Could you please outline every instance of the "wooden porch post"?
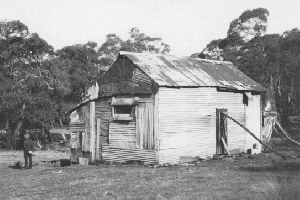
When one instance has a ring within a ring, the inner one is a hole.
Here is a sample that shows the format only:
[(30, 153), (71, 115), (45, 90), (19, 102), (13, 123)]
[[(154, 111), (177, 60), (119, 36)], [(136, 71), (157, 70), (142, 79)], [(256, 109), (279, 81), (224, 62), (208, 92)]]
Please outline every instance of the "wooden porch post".
[(100, 149), (99, 150), (100, 146), (100, 118), (97, 118), (97, 132), (96, 147), (96, 160), (99, 160), (100, 158), (100, 151), (99, 153)]

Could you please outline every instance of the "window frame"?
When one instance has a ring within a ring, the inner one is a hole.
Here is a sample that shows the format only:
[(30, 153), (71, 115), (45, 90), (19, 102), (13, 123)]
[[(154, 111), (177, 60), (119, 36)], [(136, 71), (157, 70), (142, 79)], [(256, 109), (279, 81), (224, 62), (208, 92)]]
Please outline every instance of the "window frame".
[[(112, 106), (112, 116), (113, 120), (118, 121), (132, 121), (134, 118), (134, 107), (136, 106), (132, 105), (131, 105), (116, 105)], [(130, 112), (126, 113), (119, 113), (115, 112), (117, 111), (116, 107), (121, 107), (124, 106), (128, 107), (130, 106), (131, 108)]]

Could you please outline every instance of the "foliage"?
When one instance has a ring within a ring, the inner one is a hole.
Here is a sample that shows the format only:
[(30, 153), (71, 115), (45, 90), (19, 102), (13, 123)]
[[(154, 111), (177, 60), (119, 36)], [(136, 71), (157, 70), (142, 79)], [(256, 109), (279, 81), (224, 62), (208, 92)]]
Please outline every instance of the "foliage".
[(215, 39), (217, 40), (212, 40), (206, 47), (199, 55), (198, 57), (204, 59), (219, 60), (223, 60), (223, 51), (220, 47), (219, 49), (220, 43), (224, 40), (220, 39)]
[(7, 128), (6, 140), (6, 147), (11, 148), (16, 148), (17, 142), (17, 138), (23, 134), (26, 129), (41, 129), (48, 137), (50, 143), (51, 139), (49, 131), (50, 127), (57, 125), (61, 126), (68, 123), (68, 117), (66, 114), (74, 105), (79, 103), (86, 98), (87, 89), (93, 84), (116, 58), (120, 50), (138, 52), (167, 53), (170, 51), (169, 46), (161, 41), (161, 38), (154, 38), (147, 36), (136, 28), (131, 29), (129, 39), (124, 41), (115, 34), (108, 34), (105, 42), (97, 51), (97, 43), (90, 41), (85, 44), (77, 44), (64, 47), (55, 52), (52, 46), (50, 45), (36, 33), (30, 33), (27, 26), (19, 21), (5, 21), (0, 21), (0, 129)]
[(57, 57), (57, 61), (64, 64), (64, 71), (69, 77), (68, 89), (70, 90), (64, 97), (64, 101), (72, 103), (80, 103), (84, 97), (86, 93), (87, 88), (96, 81), (100, 73), (98, 70), (98, 64), (99, 62), (97, 58), (97, 53), (95, 49), (97, 44), (93, 42), (88, 42), (87, 44), (81, 45), (79, 44), (71, 46), (67, 46), (57, 51), (58, 59)]
[(98, 52), (100, 59), (100, 64), (102, 68), (103, 69), (107, 69), (113, 62), (117, 57), (118, 54), (121, 49), (123, 44), (123, 40), (118, 36), (115, 34), (108, 34), (106, 37), (106, 42), (101, 45), (101, 47), (99, 47)]
[(300, 111), (300, 106), (297, 102), (300, 100), (299, 92), (300, 88), (300, 82), (297, 76), (300, 72), (300, 32), (297, 28), (290, 31), (286, 31), (282, 34), (266, 34), (269, 12), (263, 8), (248, 10), (242, 13), (239, 17), (231, 22), (225, 39), (212, 40), (203, 50), (198, 57), (209, 59), (230, 61), (239, 67), (239, 69), (252, 78), (263, 85), (269, 84), (272, 76), (275, 86), (277, 108), (280, 113), (283, 124), (287, 125), (288, 121), (287, 118), (291, 113)]
[(77, 45), (66, 47), (59, 51), (55, 54), (52, 47), (36, 33), (30, 33), (27, 26), (19, 21), (2, 21), (0, 24), (0, 80), (1, 84), (0, 95), (0, 107), (1, 127), (8, 129), (11, 136), (8, 140), (8, 146), (15, 149), (18, 135), (24, 133), (25, 129), (40, 128), (44, 130), (48, 135), (49, 143), (51, 140), (49, 130), (51, 126), (66, 120), (65, 112), (71, 105), (71, 103), (78, 103), (80, 98), (90, 83), (96, 80), (97, 74), (97, 53), (95, 49), (97, 44), (93, 42), (89, 42), (84, 45)]
[(230, 43), (234, 43), (236, 45), (241, 44), (244, 42), (242, 41), (247, 41), (252, 38), (254, 37), (261, 36), (266, 32), (267, 28), (267, 21), (269, 14), (268, 10), (263, 8), (256, 8), (258, 9), (248, 10), (244, 11), (239, 17), (239, 18), (233, 20), (230, 24), (229, 31), (228, 29), (227, 35), (227, 39), (229, 39)]
[(115, 34), (108, 34), (106, 37), (106, 42), (102, 44), (98, 51), (100, 58), (100, 64), (104, 69), (111, 65), (118, 55), (119, 51), (125, 51), (143, 53), (156, 53), (165, 54), (169, 53), (170, 49), (169, 45), (164, 43), (161, 38), (154, 37), (153, 38), (144, 34), (140, 32), (138, 28), (132, 28), (129, 32), (130, 37), (124, 42), (120, 37)]
[(235, 61), (236, 57), (238, 57), (238, 53), (239, 49), (243, 46), (250, 40), (253, 38), (263, 36), (267, 29), (267, 21), (269, 14), (268, 10), (261, 8), (251, 10), (247, 10), (244, 12), (237, 18), (232, 21), (227, 32), (227, 37), (223, 39), (213, 40), (210, 42), (202, 52), (200, 57), (203, 58), (217, 60), (226, 60)]
[(19, 21), (3, 21), (0, 23), (1, 35), (1, 49), (0, 53), (1, 57), (1, 71), (4, 83), (1, 92), (0, 110), (2, 114), (3, 120), (6, 124), (6, 128), (9, 128), (13, 136), (9, 142), (12, 147), (16, 148), (16, 138), (25, 118), (29, 121), (36, 120), (41, 123), (45, 120), (47, 113), (37, 113), (34, 117), (30, 115), (30, 111), (35, 110), (37, 104), (35, 103), (37, 98), (41, 92), (53, 90), (53, 85), (54, 81), (51, 76), (50, 71), (43, 69), (43, 62), (45, 57), (53, 52), (53, 48), (49, 45), (35, 33), (29, 34), (28, 27)]

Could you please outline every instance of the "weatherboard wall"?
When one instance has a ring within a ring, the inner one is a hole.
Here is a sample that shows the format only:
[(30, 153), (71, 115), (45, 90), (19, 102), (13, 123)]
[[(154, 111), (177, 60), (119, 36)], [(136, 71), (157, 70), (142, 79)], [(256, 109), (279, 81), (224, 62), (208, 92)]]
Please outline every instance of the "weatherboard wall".
[[(251, 93), (247, 93), (247, 96), (249, 96), (247, 105), (245, 105), (245, 109), (246, 113), (245, 112), (246, 122), (246, 127), (253, 133), (254, 133), (257, 138), (261, 139), (260, 133), (261, 131), (261, 105), (261, 100), (260, 95), (252, 95)], [(261, 147), (260, 143), (247, 132), (245, 130), (245, 151), (247, 151), (247, 149), (252, 149), (254, 144), (255, 144), (260, 153), (261, 148), (259, 147)]]
[[(225, 92), (220, 92), (215, 89), (210, 92), (212, 101), (212, 105), (211, 105), (214, 110), (213, 114), (212, 112), (212, 118), (216, 119), (216, 109), (226, 109), (228, 110), (227, 114), (235, 119), (242, 124), (245, 125), (245, 105), (243, 101), (243, 93)], [(227, 119), (228, 141), (228, 146), (229, 150), (239, 149), (243, 151), (244, 151), (245, 139), (245, 133), (244, 129), (230, 119)], [(213, 120), (211, 125), (212, 127), (216, 127), (216, 120), (214, 120)]]
[[(100, 141), (101, 145), (102, 159), (106, 161), (119, 162), (124, 162), (128, 161), (137, 160), (144, 162), (146, 164), (152, 164), (156, 162), (156, 155), (155, 150), (148, 150), (144, 149), (137, 144), (138, 140), (136, 130), (137, 132), (137, 123), (140, 121), (137, 114), (132, 121), (120, 121), (112, 119), (112, 111), (111, 98), (99, 98), (95, 103), (95, 119), (100, 118)], [(135, 107), (135, 111), (137, 109), (139, 104), (154, 104), (154, 96), (150, 96), (140, 95), (139, 102)], [(153, 138), (155, 142), (155, 137), (153, 137)], [(154, 112), (152, 114), (154, 117)], [(142, 126), (145, 124), (141, 124)]]
[[(209, 156), (213, 156), (216, 152), (216, 108), (223, 108), (228, 110), (228, 114), (236, 119), (243, 124), (245, 124), (245, 112), (242, 93), (222, 92), (218, 92), (216, 88), (211, 87), (189, 88), (172, 88), (160, 87), (159, 90), (158, 102), (159, 130), (159, 152), (158, 159), (160, 164), (167, 163), (180, 163), (180, 156), (198, 156), (202, 158)], [(245, 143), (244, 130), (234, 123), (228, 120), (228, 145), (229, 149), (243, 148)]]
[[(111, 115), (112, 111), (111, 105), (109, 101), (109, 98), (101, 98), (95, 102), (95, 120), (98, 118), (100, 118), (100, 143), (108, 143), (109, 124), (109, 122), (111, 119), (112, 113)], [(95, 124), (97, 125), (96, 121)], [(97, 128), (94, 129), (97, 130)]]
[(180, 159), (180, 156), (197, 156), (204, 157), (212, 155), (215, 153), (215, 139), (211, 129), (212, 119), (211, 99), (208, 96), (212, 89), (210, 88), (168, 88), (160, 87), (159, 90), (159, 134), (159, 164), (168, 163), (179, 163)]
[(119, 56), (119, 57), (113, 64), (109, 69), (101, 78), (99, 81), (99, 97), (111, 97), (116, 95), (135, 94), (152, 94), (155, 89), (157, 84), (146, 74), (133, 64), (131, 60), (123, 56)]

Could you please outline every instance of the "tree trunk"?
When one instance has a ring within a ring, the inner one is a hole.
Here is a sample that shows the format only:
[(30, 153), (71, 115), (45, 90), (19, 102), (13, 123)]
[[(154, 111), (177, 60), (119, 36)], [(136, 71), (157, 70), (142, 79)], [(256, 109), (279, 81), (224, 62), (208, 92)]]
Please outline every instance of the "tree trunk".
[(63, 128), (63, 124), (61, 118), (59, 118), (59, 122), (62, 129)]
[(6, 137), (7, 141), (6, 148), (11, 149), (12, 149), (12, 131), (10, 127), (9, 120), (6, 120)]
[[(64, 140), (66, 140), (66, 137), (63, 131), (61, 130), (61, 134)], [(63, 124), (61, 118), (59, 118), (59, 122), (60, 122), (61, 129), (63, 128)]]
[(24, 101), (22, 108), (20, 116), (20, 118), (14, 131), (13, 130), (12, 143), (12, 147), (15, 151), (17, 148), (17, 138), (19, 134), (19, 131), (21, 127), (23, 124), (24, 113), (26, 106), (25, 102)]
[(51, 143), (52, 141), (50, 131), (50, 129), (46, 127), (44, 127), (45, 133), (46, 133), (48, 142)]
[(6, 128), (4, 129), (8, 130), (9, 128), (9, 120), (6, 120), (6, 127), (5, 125)]

